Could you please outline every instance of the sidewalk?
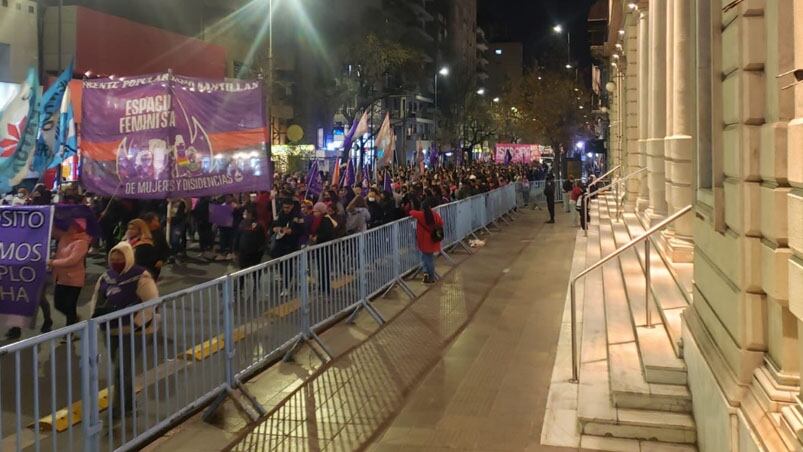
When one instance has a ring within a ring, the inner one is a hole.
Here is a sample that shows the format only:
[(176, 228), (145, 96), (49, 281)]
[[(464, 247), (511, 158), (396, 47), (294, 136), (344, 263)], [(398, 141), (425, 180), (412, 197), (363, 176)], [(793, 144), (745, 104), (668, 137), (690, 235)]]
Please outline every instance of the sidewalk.
[(544, 214), (527, 211), (511, 225), (492, 235), (488, 244), (370, 338), (311, 375), (307, 382), (290, 386), (263, 422), (242, 434), (232, 445), (231, 450), (357, 450), (371, 445), (371, 450), (548, 450), (540, 446), (540, 434), (576, 230), (568, 216), (560, 215), (557, 225), (543, 225)]

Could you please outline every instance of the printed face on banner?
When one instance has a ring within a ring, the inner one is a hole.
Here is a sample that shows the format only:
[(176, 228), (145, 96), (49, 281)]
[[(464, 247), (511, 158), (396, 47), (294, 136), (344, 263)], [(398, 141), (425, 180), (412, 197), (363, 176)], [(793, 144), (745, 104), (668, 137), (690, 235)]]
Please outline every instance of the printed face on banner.
[(84, 82), (83, 99), (82, 149), (84, 158), (82, 180), (88, 191), (125, 198), (197, 197), (250, 191), (269, 190), (271, 177), (268, 171), (261, 83), (253, 81), (215, 81), (159, 74), (120, 80), (102, 79)]
[(36, 314), (42, 290), (47, 279), (46, 265), (49, 254), (49, 244), (52, 221), (52, 206), (24, 206), (12, 207), (8, 206), (0, 208), (0, 318), (4, 324), (11, 326), (23, 326), (29, 322), (28, 318)]

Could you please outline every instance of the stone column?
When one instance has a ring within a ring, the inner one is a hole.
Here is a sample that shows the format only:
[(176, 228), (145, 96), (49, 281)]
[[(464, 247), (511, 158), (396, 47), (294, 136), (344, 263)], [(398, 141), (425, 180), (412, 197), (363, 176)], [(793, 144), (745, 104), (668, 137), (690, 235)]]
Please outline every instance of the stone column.
[[(692, 91), (693, 87), (691, 32), (691, 2), (680, 0), (670, 0), (671, 9), (670, 21), (672, 25), (671, 42), (668, 43), (672, 54), (671, 62), (668, 66), (669, 81), (668, 86), (670, 107), (666, 110), (671, 116), (668, 120), (666, 143), (666, 196), (670, 215), (693, 202), (692, 185), (692, 164), (691, 160), (693, 145), (692, 131), (693, 109)], [(667, 253), (674, 262), (691, 262), (693, 254), (693, 215), (689, 214), (670, 225), (665, 236)]]
[[(648, 76), (650, 61), (650, 53), (648, 19), (648, 11), (644, 9), (639, 12), (638, 23), (638, 132), (639, 162), (641, 168), (647, 167), (647, 152), (649, 133), (649, 123), (648, 119), (649, 113), (649, 80)], [(646, 171), (639, 178), (639, 189), (636, 206), (637, 212), (644, 212), (648, 205), (648, 184)]]
[[(628, 12), (625, 20), (627, 33), (624, 45), (624, 51), (627, 56), (626, 61), (626, 73), (624, 77), (624, 102), (626, 106), (624, 114), (625, 121), (624, 142), (625, 161), (627, 170), (625, 175), (641, 169), (639, 141), (639, 132), (638, 101), (639, 93), (638, 89), (639, 63), (640, 56), (639, 51), (639, 18), (638, 11)], [(635, 177), (628, 180), (625, 189), (627, 193), (625, 208), (632, 211), (639, 193), (639, 179)]]
[(649, 222), (665, 217), (667, 210), (665, 195), (665, 178), (664, 155), (666, 128), (666, 60), (664, 56), (666, 49), (666, 0), (655, 0), (651, 2), (653, 13), (649, 15), (649, 58), (648, 77), (649, 81), (648, 100), (649, 116), (647, 146), (648, 185), (649, 191), (647, 218)]
[[(803, 361), (803, 341), (798, 340), (803, 328), (803, 228), (801, 224), (803, 211), (803, 84), (797, 83), (794, 87), (794, 118), (788, 123), (787, 146), (787, 154), (774, 163), (782, 168), (785, 160), (786, 173), (791, 190), (786, 196), (788, 205), (786, 213), (787, 219), (788, 246), (792, 255), (787, 259), (788, 279), (786, 287), (788, 291), (788, 308), (796, 319), (798, 337), (794, 341), (797, 345), (797, 362)], [(792, 436), (796, 436), (799, 442), (798, 449), (803, 446), (803, 387), (801, 386), (795, 405), (782, 409), (783, 417), (782, 427)], [(794, 0), (791, 17), (793, 33), (793, 68), (803, 68), (803, 30), (803, 2)], [(788, 96), (788, 90), (784, 90), (783, 95)]]

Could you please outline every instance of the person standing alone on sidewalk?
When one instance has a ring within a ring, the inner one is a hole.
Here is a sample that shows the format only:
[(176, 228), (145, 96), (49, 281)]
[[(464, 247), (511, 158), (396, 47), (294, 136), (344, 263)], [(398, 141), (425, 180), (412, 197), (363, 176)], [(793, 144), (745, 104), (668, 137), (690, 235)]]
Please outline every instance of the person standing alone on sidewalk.
[(417, 245), (422, 257), (422, 266), (425, 274), (424, 283), (431, 284), (435, 282), (437, 277), (435, 272), (434, 255), (441, 251), (441, 242), (443, 238), (443, 221), (440, 215), (436, 212), (432, 210), (429, 200), (425, 199), (421, 204), (421, 210), (410, 210), (410, 216), (416, 219), (416, 239)]
[(546, 198), (547, 205), (550, 217), (550, 219), (545, 223), (555, 223), (554, 219), (555, 211), (555, 190), (556, 190), (554, 178), (554, 174), (550, 171), (547, 175), (544, 188), (544, 195)]
[(572, 205), (570, 205), (570, 195), (573, 189), (574, 185), (574, 178), (570, 175), (567, 179), (563, 181), (562, 186), (562, 200), (563, 204), (564, 212), (569, 213), (572, 211)]

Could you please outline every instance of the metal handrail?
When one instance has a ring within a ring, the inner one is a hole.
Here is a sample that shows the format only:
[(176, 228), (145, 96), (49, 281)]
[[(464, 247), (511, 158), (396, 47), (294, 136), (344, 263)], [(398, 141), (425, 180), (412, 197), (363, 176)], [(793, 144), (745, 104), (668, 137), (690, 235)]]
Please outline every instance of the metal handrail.
[[(625, 181), (643, 172), (647, 171), (647, 167), (643, 167), (629, 174), (614, 181), (617, 184), (621, 184)], [(621, 197), (621, 199), (617, 192), (616, 201), (616, 220), (619, 221), (622, 211), (621, 207), (624, 196), (626, 193)]]
[(640, 236), (633, 239), (626, 243), (573, 277), (570, 283), (571, 323), (572, 369), (572, 377), (571, 382), (575, 383), (579, 382), (578, 373), (576, 326), (576, 282), (587, 275), (592, 271), (607, 263), (620, 255), (625, 251), (635, 246), (643, 240), (645, 244), (645, 307), (646, 323), (648, 327), (652, 327), (651, 316), (649, 307), (650, 287), (650, 239), (652, 235), (664, 228), (692, 210), (692, 205), (688, 205), (679, 211), (652, 227)]
[(606, 191), (616, 184), (616, 182), (612, 182), (612, 183), (605, 186), (599, 188), (592, 192), (581, 195), (583, 199), (583, 212), (584, 216), (582, 220), (585, 222), (584, 234), (587, 238), (587, 233), (589, 224), (588, 217), (588, 200), (593, 196), (601, 192)]

